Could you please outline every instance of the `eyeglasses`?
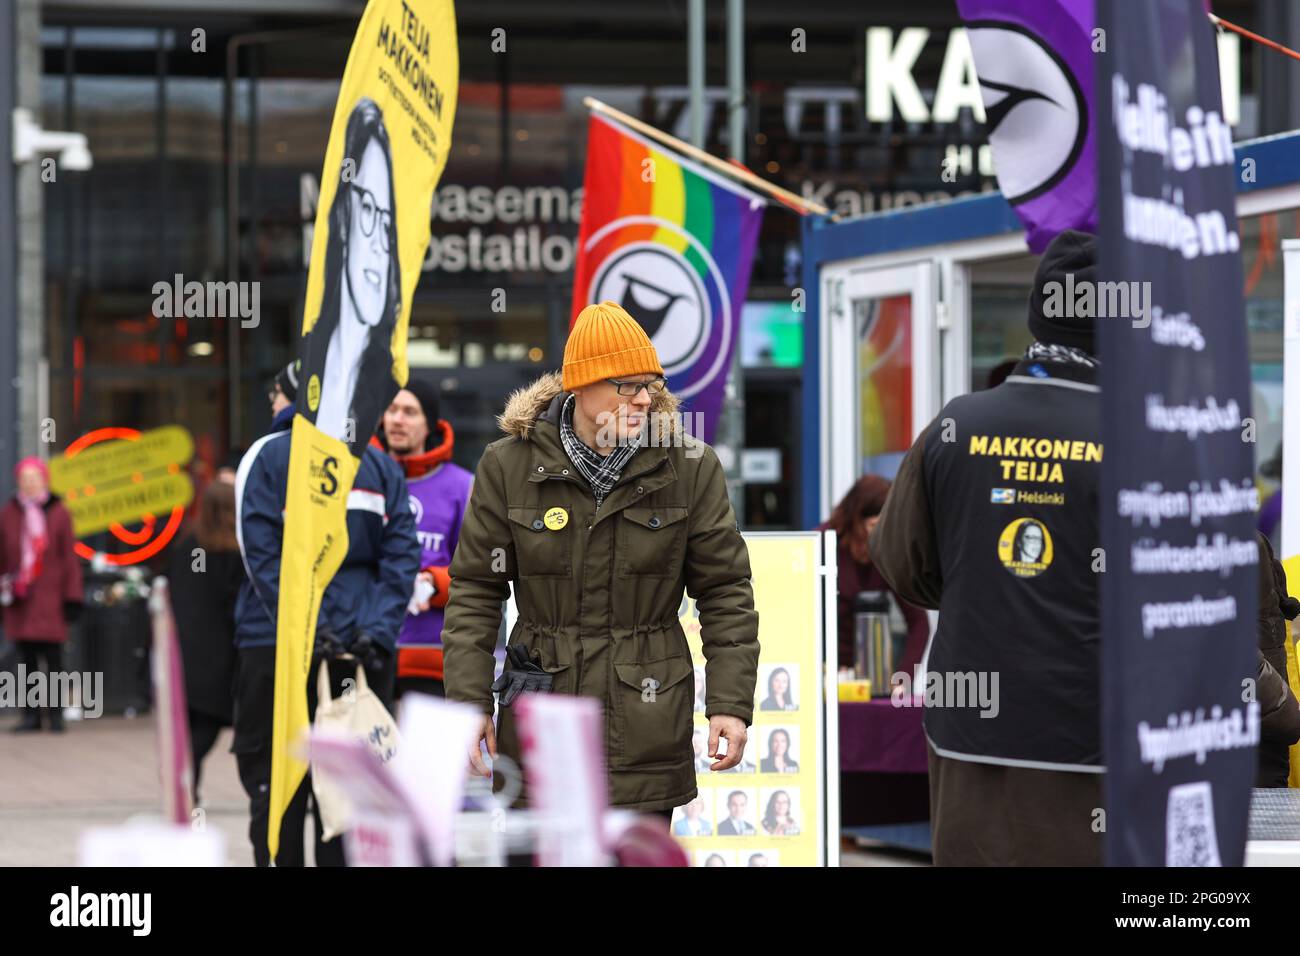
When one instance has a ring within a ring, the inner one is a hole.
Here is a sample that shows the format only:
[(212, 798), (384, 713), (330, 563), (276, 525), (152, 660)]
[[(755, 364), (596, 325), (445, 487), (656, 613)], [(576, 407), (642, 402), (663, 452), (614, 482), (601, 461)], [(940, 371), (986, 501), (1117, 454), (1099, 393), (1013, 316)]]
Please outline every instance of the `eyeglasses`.
[(368, 237), (373, 234), (376, 221), (376, 213), (382, 219), (381, 238), (381, 244), (384, 251), (389, 251), (392, 216), (391, 210), (381, 208), (377, 205), (374, 194), (366, 188), (351, 182), (351, 188), (358, 197), (360, 206), (360, 224), (363, 235)]
[(649, 396), (653, 397), (661, 393), (666, 388), (666, 380), (660, 376), (647, 382), (622, 381), (611, 379), (605, 380), (615, 386), (618, 394), (623, 397), (636, 397), (643, 387)]

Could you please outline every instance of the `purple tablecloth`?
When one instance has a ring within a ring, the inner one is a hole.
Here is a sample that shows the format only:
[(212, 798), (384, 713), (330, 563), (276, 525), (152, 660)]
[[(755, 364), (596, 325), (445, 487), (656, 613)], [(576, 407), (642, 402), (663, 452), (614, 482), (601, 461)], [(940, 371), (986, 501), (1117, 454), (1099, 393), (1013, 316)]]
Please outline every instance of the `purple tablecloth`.
[(888, 698), (860, 702), (839, 702), (840, 773), (927, 773), (927, 751), (922, 725), (923, 707), (894, 707)]

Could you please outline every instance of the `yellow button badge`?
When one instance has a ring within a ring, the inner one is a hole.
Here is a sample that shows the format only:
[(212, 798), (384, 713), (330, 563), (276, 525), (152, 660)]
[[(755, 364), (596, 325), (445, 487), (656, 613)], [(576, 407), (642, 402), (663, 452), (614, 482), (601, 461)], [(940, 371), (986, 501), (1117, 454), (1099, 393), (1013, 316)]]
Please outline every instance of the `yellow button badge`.
[(558, 531), (563, 529), (567, 525), (569, 518), (567, 511), (559, 507), (555, 507), (547, 510), (544, 515), (544, 523), (546, 528), (553, 531)]

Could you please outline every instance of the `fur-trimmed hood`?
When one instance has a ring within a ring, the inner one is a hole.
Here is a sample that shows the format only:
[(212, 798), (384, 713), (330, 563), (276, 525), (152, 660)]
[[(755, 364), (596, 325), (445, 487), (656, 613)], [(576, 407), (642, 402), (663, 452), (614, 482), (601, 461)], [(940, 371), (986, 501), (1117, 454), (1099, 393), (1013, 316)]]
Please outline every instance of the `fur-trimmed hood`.
[[(547, 410), (555, 397), (563, 393), (561, 373), (551, 372), (544, 375), (529, 385), (515, 391), (509, 396), (502, 414), (497, 417), (498, 425), (506, 435), (526, 441), (530, 439), (537, 422)], [(652, 399), (650, 425), (658, 428), (660, 440), (676, 435), (680, 429), (678, 410), (681, 401), (666, 388)]]

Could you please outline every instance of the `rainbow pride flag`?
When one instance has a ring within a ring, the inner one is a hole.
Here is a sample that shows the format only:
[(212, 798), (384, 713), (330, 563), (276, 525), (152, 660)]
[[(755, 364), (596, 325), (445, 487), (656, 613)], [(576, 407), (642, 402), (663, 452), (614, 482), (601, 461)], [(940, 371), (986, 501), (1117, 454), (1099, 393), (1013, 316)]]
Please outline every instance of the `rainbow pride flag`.
[(588, 147), (571, 323), (586, 304), (615, 300), (642, 324), (654, 344), (672, 389), (683, 402), (683, 410), (702, 415), (704, 441), (712, 442), (720, 411), (726, 379), (739, 335), (741, 314), (766, 201), (736, 184), (604, 117), (592, 115), (589, 122)]

